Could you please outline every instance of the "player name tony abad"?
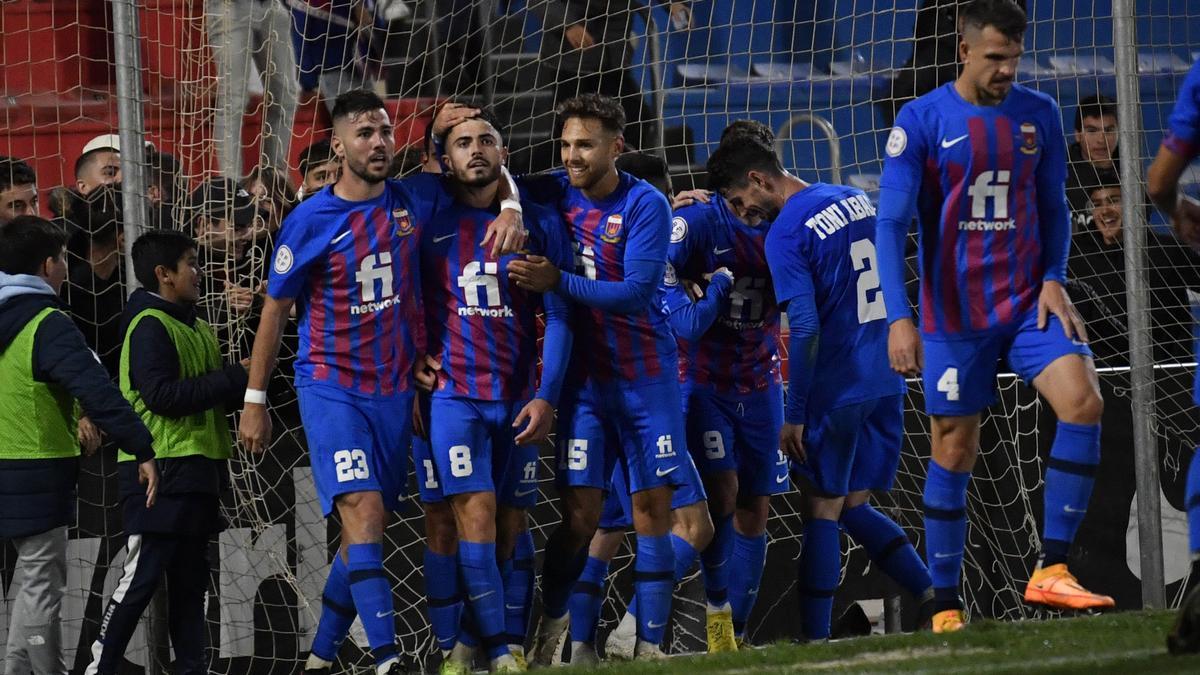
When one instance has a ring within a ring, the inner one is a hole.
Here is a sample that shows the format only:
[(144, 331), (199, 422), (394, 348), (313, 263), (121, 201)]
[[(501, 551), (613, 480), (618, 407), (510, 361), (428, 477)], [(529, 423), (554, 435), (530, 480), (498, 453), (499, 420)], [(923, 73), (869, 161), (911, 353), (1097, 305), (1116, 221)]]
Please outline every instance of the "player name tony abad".
[(830, 205), (811, 217), (805, 222), (805, 226), (817, 234), (818, 238), (822, 240), (853, 221), (876, 216), (876, 210), (866, 195), (858, 194), (840, 200), (836, 203)]

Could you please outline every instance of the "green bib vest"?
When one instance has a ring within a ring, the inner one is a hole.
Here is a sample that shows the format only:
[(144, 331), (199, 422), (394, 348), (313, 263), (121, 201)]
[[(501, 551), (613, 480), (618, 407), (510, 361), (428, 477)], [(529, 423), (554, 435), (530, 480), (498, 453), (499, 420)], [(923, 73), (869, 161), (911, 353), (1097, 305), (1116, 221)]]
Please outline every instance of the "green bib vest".
[[(199, 455), (213, 459), (227, 459), (231, 456), (232, 444), (229, 425), (222, 405), (182, 418), (171, 418), (153, 413), (147, 407), (140, 393), (132, 387), (130, 375), (130, 337), (140, 322), (149, 316), (159, 320), (166, 330), (178, 354), (181, 379), (195, 378), (220, 369), (222, 364), (218, 342), (209, 325), (198, 318), (193, 328), (158, 309), (145, 309), (133, 318), (125, 334), (119, 369), (119, 383), (121, 391), (151, 433), (156, 458), (176, 458)], [(134, 461), (133, 456), (121, 450), (118, 454), (118, 461)]]
[(33, 374), (33, 351), (36, 332), (43, 320), (57, 309), (47, 307), (38, 313), (0, 354), (0, 460), (52, 459), (79, 456), (80, 449), (77, 439), (73, 397), (60, 385), (36, 381)]

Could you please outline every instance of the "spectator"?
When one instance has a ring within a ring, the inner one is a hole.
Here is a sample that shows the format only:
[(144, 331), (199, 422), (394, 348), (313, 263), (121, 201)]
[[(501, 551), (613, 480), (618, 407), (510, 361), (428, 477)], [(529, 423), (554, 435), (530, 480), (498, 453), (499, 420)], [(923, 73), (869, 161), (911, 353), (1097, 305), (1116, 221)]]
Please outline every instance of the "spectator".
[(266, 228), (253, 196), (230, 179), (217, 177), (207, 180), (193, 191), (190, 202), (192, 232), (198, 245), (198, 260), (203, 274), (200, 307), (206, 319), (217, 331), (223, 345), (232, 348), (250, 346), (237, 341), (246, 337), (234, 323), (249, 316), (256, 299), (254, 278), (258, 275), (250, 267), (251, 260), (246, 253), (253, 239), (256, 226)]
[(411, 145), (397, 150), (393, 158), (389, 171), (389, 175), (395, 178), (402, 178), (422, 172), (429, 157), (428, 151), (415, 145)]
[(123, 249), (124, 236), (121, 193), (118, 185), (103, 186), (75, 203), (69, 219), (79, 228), (72, 236), (71, 248), (80, 253), (82, 260), (70, 267), (69, 284), (64, 294), (73, 317), (88, 344), (96, 353), (110, 374), (115, 378), (120, 356), (119, 316), (124, 306), (126, 295)]
[(325, 186), (334, 184), (337, 180), (340, 169), (340, 163), (333, 151), (329, 139), (323, 139), (314, 143), (301, 152), (299, 159), (299, 170), (303, 180), (299, 191), (301, 200), (319, 192)]
[(19, 216), (25, 215), (38, 216), (38, 199), (36, 174), (28, 164), (16, 158), (0, 156), (0, 226)]
[(245, 179), (244, 186), (254, 199), (266, 222), (266, 234), (272, 234), (277, 232), (283, 220), (296, 202), (296, 190), (284, 172), (267, 167), (255, 167)]
[(618, 156), (615, 162), (617, 169), (645, 180), (670, 199), (673, 194), (671, 178), (667, 164), (662, 158), (654, 154), (639, 152), (627, 152)]
[(1098, 94), (1080, 99), (1075, 121), (1075, 142), (1068, 147), (1069, 170), (1067, 184), (1067, 195), (1072, 214), (1073, 229), (1077, 232), (1091, 226), (1091, 208), (1090, 195), (1093, 189), (1102, 184), (1101, 175), (1110, 172), (1119, 175), (1120, 170), (1117, 143), (1117, 126), (1118, 122), (1116, 102), (1110, 98)]
[[(541, 15), (544, 31), (541, 42), (542, 74), (554, 84), (554, 100), (556, 104), (584, 93), (599, 93), (619, 100), (627, 120), (624, 134), (627, 148), (642, 150), (653, 137), (651, 130), (655, 121), (632, 74), (631, 63), (633, 49), (629, 40), (633, 13), (643, 5), (632, 0), (540, 0), (529, 8)], [(687, 11), (685, 3), (671, 3), (671, 15), (686, 15)]]
[[(1088, 227), (1073, 235), (1068, 284), (1070, 294), (1085, 321), (1098, 366), (1127, 365), (1129, 354), (1124, 251), (1122, 233), (1123, 225), (1122, 198), (1118, 176), (1111, 170), (1096, 172), (1097, 183), (1089, 192)], [(1161, 235), (1147, 228), (1145, 252), (1149, 274), (1154, 355), (1156, 362), (1177, 362), (1191, 359), (1191, 320), (1186, 288), (1200, 284), (1200, 257), (1170, 236)]]
[(204, 4), (209, 41), (216, 61), (218, 75), (216, 112), (213, 134), (217, 149), (218, 167), (223, 176), (236, 179), (242, 176), (242, 124), (248, 98), (251, 59), (257, 66), (265, 92), (263, 125), (259, 164), (279, 170), (286, 169), (293, 125), (299, 95), (295, 54), (291, 48), (291, 16), (283, 0), (206, 0)]
[(156, 151), (148, 151), (147, 162), (149, 169), (146, 174), (147, 196), (149, 203), (149, 229), (177, 229), (176, 225), (177, 219), (173, 214), (178, 205), (178, 196), (183, 190), (184, 181), (178, 161), (173, 155)]
[[(134, 455), (147, 482), (147, 503), (153, 503), (157, 482), (151, 436), (99, 364), (70, 320), (59, 309), (57, 294), (67, 274), (64, 234), (48, 221), (34, 216), (20, 216), (0, 227), (0, 401), (0, 429), (4, 435), (0, 474), (0, 539), (13, 542), (16, 548), (12, 617), (8, 630), (5, 671), (9, 673), (67, 673), (62, 640), (61, 600), (67, 583), (68, 528), (74, 521), (81, 444), (89, 455), (97, 449), (102, 431)], [(74, 410), (76, 401), (87, 417), (76, 420)]]
[(77, 192), (85, 196), (100, 186), (113, 184), (121, 182), (120, 143), (117, 134), (103, 134), (92, 139), (85, 145), (74, 166)]
[(375, 39), (375, 31), (383, 32), (387, 27), (373, 17), (369, 3), (359, 0), (291, 0), (293, 45), (298, 58), (300, 87), (305, 91), (319, 90), (328, 110), (332, 111), (333, 104), (338, 95), (359, 88), (372, 89), (380, 67), (380, 60), (372, 54), (382, 46), (383, 39)]

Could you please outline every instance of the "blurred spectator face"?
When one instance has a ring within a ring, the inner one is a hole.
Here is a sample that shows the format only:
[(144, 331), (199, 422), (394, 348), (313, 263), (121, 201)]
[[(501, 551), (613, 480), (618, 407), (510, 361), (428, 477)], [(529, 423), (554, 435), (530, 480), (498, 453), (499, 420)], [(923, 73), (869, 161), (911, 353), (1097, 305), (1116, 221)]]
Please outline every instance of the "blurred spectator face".
[(216, 178), (205, 182), (194, 190), (190, 201), (195, 213), (195, 239), (201, 247), (220, 254), (229, 259), (241, 260), (255, 235), (266, 228), (266, 223), (254, 197), (234, 181), (226, 178)]
[(1075, 139), (1080, 145), (1083, 159), (1095, 165), (1099, 168), (1111, 168), (1113, 164), (1113, 156), (1117, 146), (1117, 118), (1112, 115), (1084, 116), (1082, 129), (1075, 132)]
[(487, 121), (480, 119), (473, 119), (461, 123), (452, 128), (446, 138), (445, 160), (451, 174), (459, 182), (466, 186), (481, 187), (494, 183), (500, 179), (502, 165), (507, 160), (507, 152), (502, 143), (499, 132)]
[(25, 184), (13, 185), (7, 189), (0, 192), (0, 225), (4, 224), (19, 216), (26, 215), (34, 216), (38, 215), (38, 197), (36, 184)]
[(1094, 228), (1102, 235), (1105, 243), (1110, 244), (1117, 243), (1121, 237), (1121, 229), (1123, 224), (1122, 201), (1121, 192), (1119, 186), (1105, 186), (1093, 190), (1090, 195)]
[(560, 141), (561, 147), (561, 158), (572, 186), (582, 190), (587, 190), (615, 171), (615, 159), (623, 150), (623, 137), (605, 129), (601, 121), (594, 118), (570, 117), (564, 123)]
[(336, 154), (344, 160), (343, 168), (367, 184), (379, 184), (387, 178), (395, 150), (394, 128), (386, 109), (380, 109), (340, 118), (335, 124), (332, 145)]
[(304, 176), (303, 187), (304, 194), (310, 196), (316, 193), (326, 186), (336, 183), (339, 173), (339, 163), (335, 158), (329, 161), (309, 167)]
[(959, 58), (962, 64), (961, 78), (975, 91), (980, 103), (987, 105), (997, 103), (1005, 98), (1011, 89), (1016, 73), (1018, 61), (1023, 51), (1023, 42), (1011, 40), (991, 25), (981, 28), (968, 26), (962, 36)]
[(110, 149), (92, 151), (86, 161), (82, 165), (76, 176), (77, 181), (76, 186), (81, 194), (86, 195), (101, 186), (121, 182), (120, 153)]
[(233, 223), (231, 219), (203, 215), (197, 218), (197, 241), (200, 245), (223, 254), (228, 258), (239, 260), (243, 257), (251, 241), (253, 233), (252, 223)]

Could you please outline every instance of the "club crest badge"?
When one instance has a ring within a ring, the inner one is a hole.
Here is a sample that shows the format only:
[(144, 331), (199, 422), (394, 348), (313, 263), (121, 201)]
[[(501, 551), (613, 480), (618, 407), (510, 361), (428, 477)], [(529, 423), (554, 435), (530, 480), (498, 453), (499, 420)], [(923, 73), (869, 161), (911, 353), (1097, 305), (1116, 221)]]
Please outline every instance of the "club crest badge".
[(1021, 152), (1028, 155), (1036, 154), (1039, 150), (1037, 142), (1037, 128), (1032, 122), (1026, 122), (1021, 124), (1020, 129), (1022, 140)]
[(411, 235), (415, 230), (410, 216), (407, 210), (402, 208), (397, 208), (392, 211), (392, 217), (396, 226), (395, 235), (398, 237), (403, 237)]
[(608, 218), (603, 232), (600, 239), (608, 243), (616, 243), (621, 240), (623, 220), (621, 214), (614, 214)]

